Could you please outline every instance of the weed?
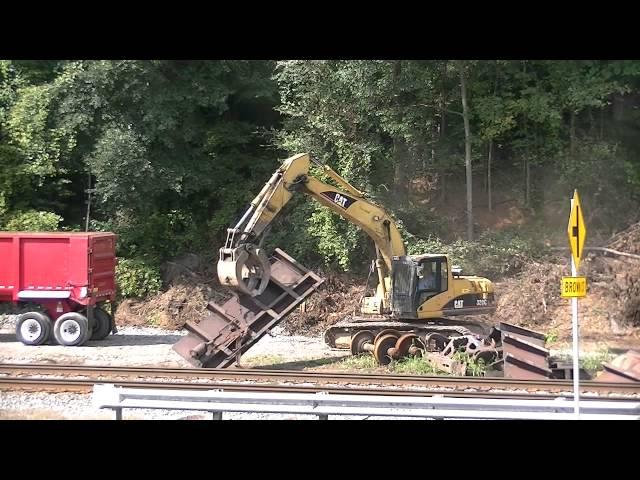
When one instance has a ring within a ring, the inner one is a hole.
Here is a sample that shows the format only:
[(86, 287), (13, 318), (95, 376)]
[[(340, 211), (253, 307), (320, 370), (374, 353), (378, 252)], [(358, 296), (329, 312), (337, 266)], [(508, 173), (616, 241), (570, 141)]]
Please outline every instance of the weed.
[(388, 366), (389, 370), (395, 373), (400, 373), (420, 375), (438, 374), (442, 372), (437, 369), (425, 359), (419, 356), (415, 357), (407, 357), (393, 362)]
[(340, 366), (349, 369), (370, 369), (378, 367), (377, 363), (373, 355), (366, 353), (354, 356), (350, 356), (344, 359), (340, 362)]
[(275, 365), (281, 363), (283, 363), (285, 359), (280, 355), (261, 355), (246, 359), (242, 358), (242, 363), (247, 366), (254, 366)]
[(608, 347), (602, 347), (596, 353), (588, 354), (584, 355), (582, 359), (580, 359), (580, 366), (587, 371), (592, 374), (596, 373), (602, 369), (602, 364), (608, 362), (615, 356), (610, 353)]
[(486, 372), (487, 367), (483, 359), (476, 360), (472, 359), (468, 353), (464, 352), (455, 352), (452, 358), (457, 361), (466, 365), (466, 374), (473, 376), (484, 376)]
[(550, 346), (558, 341), (559, 335), (557, 330), (553, 329), (548, 332), (545, 336), (545, 340), (546, 344)]

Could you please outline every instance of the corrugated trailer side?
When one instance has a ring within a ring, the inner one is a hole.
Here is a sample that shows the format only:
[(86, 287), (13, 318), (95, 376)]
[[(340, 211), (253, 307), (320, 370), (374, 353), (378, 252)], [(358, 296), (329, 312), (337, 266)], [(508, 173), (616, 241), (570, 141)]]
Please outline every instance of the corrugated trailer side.
[(84, 280), (80, 266), (72, 264), (82, 260), (77, 258), (82, 250), (81, 246), (84, 242), (86, 252), (86, 237), (74, 238), (67, 234), (63, 235), (35, 235), (21, 234), (14, 239), (18, 242), (17, 261), (18, 265), (17, 276), (13, 281), (19, 286), (14, 295), (14, 300), (20, 300), (46, 298), (64, 299), (69, 298), (74, 285), (86, 283), (86, 260), (84, 268)]
[(117, 261), (115, 254), (116, 242), (116, 235), (94, 235), (90, 237), (89, 254), (89, 289), (91, 297), (99, 299), (107, 296), (114, 302), (116, 293), (115, 272)]
[(80, 232), (0, 232), (0, 287), (0, 301), (11, 301), (28, 310), (20, 315), (16, 328), (18, 339), (26, 344), (35, 345), (43, 343), (49, 339), (51, 332), (60, 345), (80, 345), (89, 339), (102, 339), (115, 329), (114, 318), (103, 307), (106, 301), (114, 302), (116, 297), (115, 268), (116, 263), (115, 250), (117, 235), (110, 233)]

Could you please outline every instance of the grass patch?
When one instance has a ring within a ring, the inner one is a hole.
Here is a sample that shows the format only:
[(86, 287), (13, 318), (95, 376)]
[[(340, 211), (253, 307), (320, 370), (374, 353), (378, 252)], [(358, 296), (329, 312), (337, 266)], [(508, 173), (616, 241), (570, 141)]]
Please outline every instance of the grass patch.
[[(339, 369), (360, 370), (381, 370), (389, 373), (419, 375), (448, 375), (448, 372), (440, 370), (435, 367), (423, 357), (406, 357), (399, 360), (395, 360), (386, 366), (379, 366), (372, 354), (362, 354), (355, 356), (350, 356), (344, 359), (337, 365)], [(455, 359), (466, 364), (467, 368), (467, 375), (478, 376), (484, 376), (486, 371), (486, 367), (482, 361), (478, 362), (472, 361), (469, 357), (464, 354), (456, 354)]]
[[(609, 362), (617, 356), (609, 352), (608, 347), (601, 347), (597, 352), (583, 353), (580, 355), (579, 366), (593, 376), (595, 374), (603, 370), (602, 364)], [(565, 363), (571, 363), (573, 360), (572, 355), (567, 353), (556, 356), (557, 361)]]
[(558, 330), (552, 329), (545, 336), (545, 341), (546, 345), (550, 346), (557, 342), (559, 338)]
[(339, 364), (340, 367), (347, 369), (374, 369), (379, 367), (373, 355), (365, 353), (366, 354), (362, 354), (354, 356), (350, 356), (342, 360)]
[(391, 363), (388, 367), (389, 371), (396, 373), (421, 375), (435, 375), (445, 373), (437, 369), (431, 364), (421, 357), (407, 357)]
[(606, 347), (603, 347), (596, 352), (591, 354), (587, 354), (583, 356), (580, 360), (580, 367), (584, 369), (592, 375), (602, 370), (603, 369), (602, 364), (611, 361), (615, 356), (608, 351), (610, 350)]
[(242, 358), (241, 362), (244, 366), (249, 367), (259, 366), (280, 364), (285, 362), (285, 358), (280, 355), (273, 355), (261, 355), (249, 358)]
[(485, 376), (487, 369), (487, 367), (484, 360), (480, 359), (477, 361), (472, 359), (469, 354), (462, 352), (455, 352), (452, 358), (457, 361), (461, 363), (466, 365), (466, 374), (474, 377), (479, 376)]

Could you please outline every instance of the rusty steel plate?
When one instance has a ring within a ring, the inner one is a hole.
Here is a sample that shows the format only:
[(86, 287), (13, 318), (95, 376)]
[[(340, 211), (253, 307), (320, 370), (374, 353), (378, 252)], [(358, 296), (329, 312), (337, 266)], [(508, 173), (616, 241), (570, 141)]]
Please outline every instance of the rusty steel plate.
[(503, 333), (502, 344), (503, 353), (538, 366), (546, 369), (549, 365), (549, 350), (546, 349), (517, 337), (512, 336), (508, 334)]
[(505, 378), (525, 380), (551, 379), (554, 373), (548, 368), (542, 367), (516, 358), (509, 354), (504, 354), (504, 364), (503, 369)]
[(546, 343), (546, 339), (543, 334), (527, 329), (523, 327), (503, 322), (500, 322), (499, 329), (502, 333), (503, 337), (506, 334), (524, 341), (531, 343), (540, 347), (544, 347)]
[(244, 353), (297, 307), (325, 281), (313, 272), (307, 269), (279, 248), (269, 259), (271, 273), (269, 282), (263, 293), (254, 297), (246, 294), (239, 293), (221, 305), (209, 303), (207, 307), (208, 313), (199, 323), (188, 322), (183, 326), (190, 332), (174, 345), (173, 349), (195, 367), (222, 368), (232, 365)]
[(609, 363), (602, 364), (604, 370), (596, 379), (597, 381), (610, 382), (626, 382), (624, 383), (640, 382), (640, 353), (635, 351), (629, 351), (617, 357)]

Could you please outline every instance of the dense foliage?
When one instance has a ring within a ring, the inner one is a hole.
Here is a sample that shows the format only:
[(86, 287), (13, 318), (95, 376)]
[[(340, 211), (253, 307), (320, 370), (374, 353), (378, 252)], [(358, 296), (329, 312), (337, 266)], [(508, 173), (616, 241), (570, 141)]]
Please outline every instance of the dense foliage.
[[(148, 267), (147, 289), (130, 288), (132, 296), (157, 288), (153, 275), (165, 261), (187, 252), (215, 254), (229, 224), (235, 220), (283, 158), (306, 150), (328, 164), (391, 211), (406, 232), (410, 250), (439, 249), (458, 255), (464, 266), (485, 274), (508, 271), (515, 264), (509, 260), (541, 241), (559, 241), (563, 234), (568, 200), (574, 188), (580, 189), (591, 233), (606, 235), (634, 220), (640, 200), (640, 120), (638, 104), (640, 61), (406, 61), (402, 60), (258, 61), (28, 61), (0, 60), (0, 228), (7, 230), (84, 230), (87, 225), (87, 200), (91, 196), (89, 228), (119, 233), (119, 255), (130, 260), (131, 279)], [(270, 233), (269, 243), (280, 246), (305, 262), (344, 270), (365, 268), (373, 249), (360, 231), (331, 212), (304, 198), (293, 200)], [(468, 144), (473, 196), (468, 195), (465, 168), (465, 140)], [(468, 240), (467, 221), (471, 221), (473, 241)]]

